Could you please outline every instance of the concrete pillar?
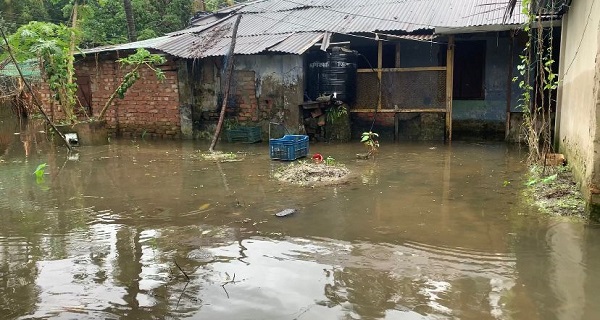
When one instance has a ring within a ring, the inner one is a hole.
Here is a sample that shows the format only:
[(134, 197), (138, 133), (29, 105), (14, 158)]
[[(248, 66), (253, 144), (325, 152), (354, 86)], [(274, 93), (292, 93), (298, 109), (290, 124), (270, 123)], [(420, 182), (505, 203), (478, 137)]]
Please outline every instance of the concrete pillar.
[(595, 115), (595, 136), (593, 142), (594, 147), (593, 168), (590, 188), (589, 189), (589, 198), (588, 206), (591, 217), (595, 220), (600, 220), (600, 120), (599, 122), (600, 116), (600, 32), (596, 31), (600, 29), (600, 20), (596, 28), (595, 28), (598, 38), (595, 62), (595, 70), (593, 92)]

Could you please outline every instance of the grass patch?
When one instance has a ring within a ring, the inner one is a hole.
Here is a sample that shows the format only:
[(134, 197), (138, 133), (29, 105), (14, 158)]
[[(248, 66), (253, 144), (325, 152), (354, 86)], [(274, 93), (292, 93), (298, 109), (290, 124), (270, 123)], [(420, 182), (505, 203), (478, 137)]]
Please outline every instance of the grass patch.
[(585, 202), (581, 194), (579, 186), (574, 180), (571, 170), (568, 166), (560, 166), (543, 168), (539, 166), (534, 166), (530, 170), (526, 184), (526, 196), (543, 212), (552, 215), (559, 216), (585, 218)]

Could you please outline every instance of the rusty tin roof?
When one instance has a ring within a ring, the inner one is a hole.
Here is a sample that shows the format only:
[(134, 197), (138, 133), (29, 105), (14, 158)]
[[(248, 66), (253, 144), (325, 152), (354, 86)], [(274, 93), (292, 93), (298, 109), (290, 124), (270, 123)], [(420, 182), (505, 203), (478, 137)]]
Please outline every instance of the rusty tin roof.
[[(254, 54), (266, 52), (282, 52), (292, 54), (301, 54), (323, 38), (324, 33), (353, 34), (385, 33), (404, 34), (405, 39), (424, 41), (432, 38), (432, 33), (460, 33), (478, 31), (496, 31), (512, 29), (525, 22), (525, 18), (520, 12), (520, 0), (513, 15), (504, 22), (506, 1), (490, 0), (258, 0), (197, 18), (189, 28), (157, 38), (119, 45), (106, 46), (85, 50), (86, 53), (143, 48), (155, 49), (182, 58), (198, 58), (226, 55), (231, 38), (231, 29), (236, 15), (242, 15), (237, 37), (235, 54)], [(417, 35), (424, 33), (429, 35)]]

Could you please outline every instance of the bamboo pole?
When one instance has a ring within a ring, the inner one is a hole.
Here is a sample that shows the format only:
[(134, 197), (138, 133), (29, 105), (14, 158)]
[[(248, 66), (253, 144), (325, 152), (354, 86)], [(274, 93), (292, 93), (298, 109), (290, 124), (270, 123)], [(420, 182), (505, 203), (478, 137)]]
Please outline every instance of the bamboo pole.
[(238, 15), (233, 27), (232, 38), (228, 54), (227, 64), (225, 69), (226, 73), (226, 81), (224, 90), (225, 90), (221, 109), (219, 118), (215, 132), (211, 144), (209, 148), (209, 152), (213, 152), (217, 142), (222, 129), (224, 119), (228, 101), (230, 89), (232, 74), (233, 70), (234, 54), (238, 27), (241, 19), (241, 15)]
[(382, 88), (381, 84), (382, 80), (383, 58), (383, 42), (382, 40), (378, 40), (378, 51), (377, 74), (379, 82), (378, 95), (378, 101), (377, 110), (381, 110), (382, 108)]
[(71, 146), (64, 136), (51, 121), (43, 109), (41, 103), (38, 99), (37, 96), (23, 75), (21, 70), (16, 59), (13, 54), (12, 49), (5, 34), (3, 25), (0, 25), (0, 33), (6, 45), (6, 49), (18, 72), (20, 77), (27, 88), (32, 95), (35, 104), (39, 111), (44, 117), (46, 121), (51, 127), (60, 137), (69, 151), (73, 151)]

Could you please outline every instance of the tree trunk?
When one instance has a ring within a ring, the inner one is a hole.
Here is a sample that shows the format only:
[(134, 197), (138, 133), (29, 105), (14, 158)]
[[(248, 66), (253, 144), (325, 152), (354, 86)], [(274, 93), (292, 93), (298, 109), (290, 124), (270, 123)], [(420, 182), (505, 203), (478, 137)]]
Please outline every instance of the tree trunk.
[(73, 76), (74, 74), (74, 56), (77, 39), (75, 31), (77, 27), (78, 11), (78, 5), (76, 0), (73, 7), (72, 16), (71, 35), (69, 47), (69, 51), (67, 57), (67, 88), (62, 88), (59, 92), (59, 97), (62, 95), (60, 102), (66, 117), (69, 123), (75, 120), (74, 107), (75, 109), (75, 98), (71, 95), (72, 91), (68, 89), (74, 82)]
[(220, 115), (215, 132), (213, 139), (209, 148), (209, 152), (213, 152), (220, 134), (221, 132), (229, 96), (230, 87), (233, 68), (234, 63), (234, 52), (238, 27), (241, 19), (241, 15), (238, 15), (233, 28), (232, 34), (232, 38), (228, 54), (227, 64), (225, 69), (226, 75), (226, 81), (224, 91), (224, 95)]
[(197, 12), (204, 12), (206, 11), (206, 7), (205, 0), (194, 0), (193, 5), (193, 9), (194, 13)]
[(123, 0), (127, 24), (128, 36), (128, 40), (131, 42), (137, 41), (137, 35), (136, 31), (135, 24), (132, 7), (131, 2), (131, 0)]

